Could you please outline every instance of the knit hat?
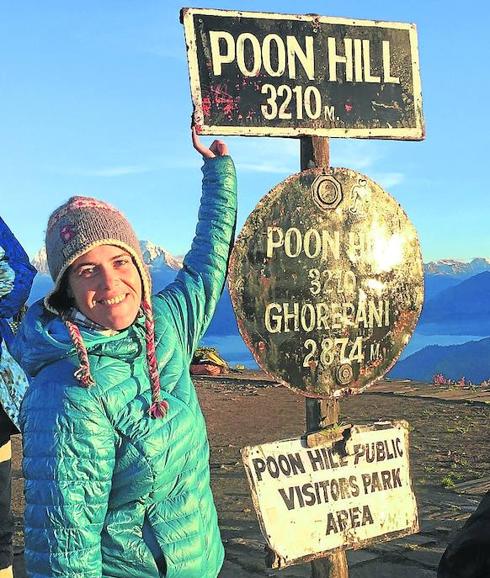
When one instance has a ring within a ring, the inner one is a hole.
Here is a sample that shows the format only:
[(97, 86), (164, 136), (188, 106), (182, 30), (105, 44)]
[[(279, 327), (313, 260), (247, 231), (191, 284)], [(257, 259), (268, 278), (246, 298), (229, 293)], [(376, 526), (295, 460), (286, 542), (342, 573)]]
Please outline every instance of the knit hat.
[(82, 386), (88, 387), (94, 383), (90, 373), (87, 351), (78, 326), (66, 317), (64, 310), (59, 305), (60, 290), (66, 282), (66, 272), (76, 259), (96, 247), (103, 245), (113, 245), (121, 248), (130, 254), (139, 273), (142, 283), (142, 301), (141, 306), (145, 319), (146, 347), (149, 372), (152, 388), (152, 403), (149, 413), (154, 417), (163, 417), (168, 406), (167, 402), (160, 400), (160, 381), (155, 352), (154, 325), (151, 303), (151, 278), (145, 265), (138, 240), (130, 224), (121, 212), (109, 204), (90, 197), (74, 196), (52, 213), (49, 219), (46, 234), (46, 251), (49, 270), (55, 284), (53, 290), (47, 294), (44, 300), (45, 307), (50, 311), (61, 316), (65, 322), (78, 355), (80, 366), (74, 374)]
[(145, 265), (138, 240), (130, 224), (121, 212), (109, 204), (90, 197), (75, 196), (71, 198), (52, 213), (49, 219), (46, 234), (46, 249), (48, 266), (55, 285), (52, 291), (46, 296), (44, 301), (47, 309), (55, 313), (60, 313), (59, 308), (53, 304), (53, 297), (58, 293), (63, 276), (73, 262), (79, 257), (98, 246), (105, 245), (114, 245), (122, 248), (131, 255), (141, 277), (143, 288), (143, 300), (149, 300), (151, 292), (151, 280)]

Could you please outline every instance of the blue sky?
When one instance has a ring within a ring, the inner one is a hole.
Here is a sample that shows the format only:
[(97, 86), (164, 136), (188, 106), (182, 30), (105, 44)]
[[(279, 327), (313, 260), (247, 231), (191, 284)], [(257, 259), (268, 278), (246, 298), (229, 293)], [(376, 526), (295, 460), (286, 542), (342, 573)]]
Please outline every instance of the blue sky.
[[(150, 239), (176, 254), (183, 254), (189, 246), (194, 229), (200, 189), (200, 158), (191, 147), (188, 127), (192, 111), (183, 30), (178, 18), (182, 2), (168, 1), (86, 0), (81, 2), (27, 0), (3, 3), (0, 21), (0, 195), (2, 215), (32, 256), (41, 246), (49, 212), (73, 194), (86, 194), (106, 200), (124, 210), (141, 239)], [(483, 0), (464, 5), (455, 1), (396, 2), (385, 0), (352, 0), (349, 4), (330, 1), (198, 1), (198, 7), (250, 10), (414, 22), (418, 28), (424, 112), (427, 136), (424, 142), (331, 139), (331, 164), (362, 171), (389, 191), (408, 213), (419, 233), (424, 261), (446, 258), (470, 259), (478, 256), (490, 258), (489, 211), (487, 165), (489, 125), (488, 20), (490, 10)], [(227, 139), (239, 173), (239, 227), (266, 191), (299, 169), (299, 142), (293, 139), (232, 137)]]

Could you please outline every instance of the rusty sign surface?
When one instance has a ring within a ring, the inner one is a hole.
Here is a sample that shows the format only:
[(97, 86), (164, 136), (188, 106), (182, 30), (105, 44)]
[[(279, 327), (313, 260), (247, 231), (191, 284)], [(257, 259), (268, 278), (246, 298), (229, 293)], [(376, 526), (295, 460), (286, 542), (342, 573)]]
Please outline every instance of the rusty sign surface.
[(278, 185), (260, 201), (245, 223), (233, 250), (229, 275), (230, 292), (241, 334), (259, 365), (280, 382), (307, 396), (329, 398), (360, 392), (386, 373), (392, 367), (414, 330), (423, 303), (423, 274), (421, 254), (415, 229), (397, 202), (378, 185), (367, 177), (352, 170), (336, 168), (326, 172), (322, 169), (312, 169), (293, 175)]
[(251, 489), (253, 502), (263, 534), (273, 554), (270, 565), (277, 568), (322, 557), (328, 552), (340, 548), (358, 549), (368, 545), (418, 532), (418, 518), (416, 502), (411, 485), (409, 463), (408, 424), (402, 421), (350, 427), (341, 431), (336, 442), (329, 442), (309, 447), (304, 439), (291, 439), (242, 449), (242, 457)]
[(195, 124), (200, 125), (203, 134), (296, 136), (309, 135), (340, 137), (385, 138), (419, 140), (424, 138), (424, 131), (416, 29), (414, 24), (337, 18), (308, 15), (295, 15), (185, 8), (181, 14), (185, 32)]

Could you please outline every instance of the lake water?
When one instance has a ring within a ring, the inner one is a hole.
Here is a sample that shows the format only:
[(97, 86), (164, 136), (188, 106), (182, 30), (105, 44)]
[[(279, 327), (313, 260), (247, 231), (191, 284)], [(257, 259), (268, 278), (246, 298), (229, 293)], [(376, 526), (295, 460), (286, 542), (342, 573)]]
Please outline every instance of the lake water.
[[(258, 367), (253, 357), (240, 336), (236, 335), (228, 336), (207, 336), (202, 340), (202, 344), (209, 347), (215, 347), (223, 358), (232, 366), (239, 364), (243, 365), (247, 368), (255, 369)], [(421, 349), (430, 345), (456, 345), (471, 341), (476, 341), (485, 338), (481, 336), (459, 335), (420, 335), (415, 333), (402, 353), (400, 359), (403, 359)]]

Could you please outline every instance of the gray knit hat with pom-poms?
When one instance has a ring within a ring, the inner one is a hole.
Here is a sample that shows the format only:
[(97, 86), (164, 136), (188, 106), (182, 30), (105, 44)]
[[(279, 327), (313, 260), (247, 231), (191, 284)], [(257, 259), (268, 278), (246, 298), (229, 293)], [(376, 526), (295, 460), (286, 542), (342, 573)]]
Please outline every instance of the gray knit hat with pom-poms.
[(47, 309), (55, 313), (60, 313), (59, 309), (54, 304), (63, 276), (73, 262), (79, 257), (96, 247), (102, 245), (115, 245), (127, 251), (132, 257), (141, 277), (143, 288), (143, 300), (149, 300), (151, 292), (151, 280), (145, 265), (138, 240), (130, 224), (121, 212), (109, 204), (90, 197), (74, 196), (53, 212), (49, 219), (46, 234), (46, 251), (49, 270), (55, 285), (51, 292), (46, 296), (44, 302)]

